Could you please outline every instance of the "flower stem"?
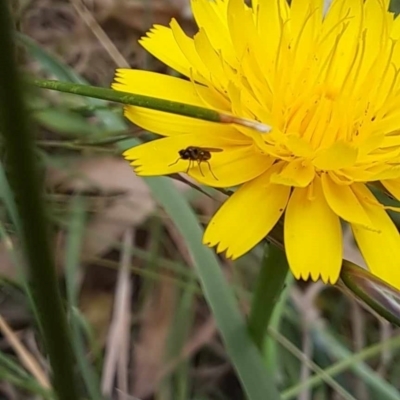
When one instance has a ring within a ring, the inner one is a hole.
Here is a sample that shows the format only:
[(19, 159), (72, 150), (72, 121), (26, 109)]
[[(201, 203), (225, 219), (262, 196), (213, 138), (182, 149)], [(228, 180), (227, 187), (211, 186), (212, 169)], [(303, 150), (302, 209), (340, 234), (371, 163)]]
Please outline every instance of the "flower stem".
[(29, 82), (40, 88), (53, 90), (68, 93), (100, 99), (129, 105), (133, 105), (152, 109), (206, 120), (216, 122), (221, 122), (220, 113), (214, 110), (200, 107), (142, 95), (128, 93), (111, 89), (87, 85), (50, 80), (34, 79)]
[(58, 396), (59, 400), (79, 399), (73, 376), (73, 364), (72, 353), (68, 333), (67, 323), (58, 286), (53, 257), (51, 253), (47, 227), (45, 221), (45, 211), (41, 196), (38, 166), (35, 160), (34, 139), (22, 99), (21, 86), (19, 79), (17, 66), (14, 60), (15, 52), (12, 40), (12, 25), (9, 10), (9, 2), (0, 0), (0, 46), (1, 50), (0, 65), (0, 131), (4, 137), (5, 148), (7, 156), (8, 176), (15, 195), (17, 208), (21, 223), (20, 232), (28, 269), (28, 284), (36, 309), (47, 352), (51, 363), (54, 389)]
[(347, 260), (343, 260), (340, 276), (340, 280), (337, 284), (337, 286), (350, 293), (366, 304), (382, 317), (391, 323), (400, 326), (400, 291), (367, 270)]
[(268, 245), (265, 249), (264, 255), (257, 281), (248, 322), (249, 329), (255, 343), (261, 350), (264, 343), (264, 339), (275, 305), (283, 288), (288, 269), (288, 264), (284, 252), (280, 249), (273, 245)]
[(236, 124), (250, 128), (262, 133), (269, 133), (272, 128), (267, 125), (257, 121), (239, 117), (226, 113), (221, 113), (211, 109), (148, 96), (124, 92), (111, 89), (80, 84), (50, 80), (34, 79), (29, 82), (40, 88), (52, 90), (105, 100), (124, 104), (137, 106), (170, 113), (208, 121), (229, 124)]

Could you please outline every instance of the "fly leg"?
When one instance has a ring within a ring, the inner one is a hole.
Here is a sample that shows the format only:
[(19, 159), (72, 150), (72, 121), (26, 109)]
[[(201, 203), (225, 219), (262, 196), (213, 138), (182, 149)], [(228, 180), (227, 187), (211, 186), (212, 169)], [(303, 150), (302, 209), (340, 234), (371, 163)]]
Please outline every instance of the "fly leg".
[(169, 166), (172, 166), (178, 163), (181, 159), (181, 157), (179, 157), (176, 161), (171, 164), (167, 165)]
[(218, 179), (213, 172), (211, 168), (211, 166), (209, 162), (207, 161), (205, 161), (207, 164), (210, 172), (215, 179), (218, 180)]
[(186, 171), (186, 174), (189, 174), (189, 171), (192, 166), (192, 162), (193, 162), (190, 158), (189, 161), (188, 167)]
[(203, 161), (199, 160), (197, 161), (200, 172), (203, 177), (204, 177), (204, 174), (201, 167), (201, 162)]

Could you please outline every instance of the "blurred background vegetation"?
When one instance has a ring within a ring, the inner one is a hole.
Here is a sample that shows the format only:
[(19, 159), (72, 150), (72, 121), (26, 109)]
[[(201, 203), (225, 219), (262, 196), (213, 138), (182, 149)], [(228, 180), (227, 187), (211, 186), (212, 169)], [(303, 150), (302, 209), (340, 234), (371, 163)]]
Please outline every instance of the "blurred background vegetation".
[[(83, 392), (91, 399), (99, 399), (103, 396), (117, 399), (194, 400), (242, 400), (245, 396), (223, 346), (197, 280), (188, 248), (170, 217), (160, 206), (160, 198), (173, 201), (160, 187), (150, 190), (148, 184), (136, 176), (119, 154), (139, 138), (152, 139), (152, 134), (132, 125), (124, 119), (121, 107), (96, 100), (58, 93), (32, 89), (25, 94), (29, 111), (38, 128), (34, 132), (46, 190), (45, 198), (60, 281), (70, 313), (74, 349)], [(265, 349), (265, 361), (281, 390), (283, 399), (350, 399), (391, 400), (400, 399), (400, 331), (362, 307), (350, 296), (324, 284), (298, 282), (288, 279), (271, 327)], [(142, 50), (137, 41), (155, 23), (166, 25), (175, 17), (189, 34), (196, 32), (188, 0), (13, 0), (12, 5), (17, 32), (18, 58), (24, 73), (38, 77), (110, 87), (116, 67), (130, 67), (175, 74)], [(30, 304), (19, 278), (20, 251), (16, 233), (18, 226), (14, 200), (4, 173), (7, 152), (2, 149), (0, 176), (0, 399), (15, 400), (54, 398), (49, 390), (49, 370)], [(263, 253), (263, 244), (235, 262), (219, 257), (220, 267), (237, 294), (243, 313), (247, 313)], [(220, 193), (209, 189), (211, 198), (178, 181), (170, 180), (182, 196), (188, 200), (201, 221), (206, 223), (224, 198)], [(362, 266), (362, 262), (349, 233), (345, 239), (346, 257)], [(393, 1), (392, 11), (400, 12), (400, 1)]]

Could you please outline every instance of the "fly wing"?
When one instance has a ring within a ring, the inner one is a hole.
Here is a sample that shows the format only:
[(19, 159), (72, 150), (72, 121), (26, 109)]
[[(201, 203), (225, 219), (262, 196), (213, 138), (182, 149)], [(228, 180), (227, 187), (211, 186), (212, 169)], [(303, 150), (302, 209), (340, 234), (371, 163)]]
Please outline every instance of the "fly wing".
[(204, 147), (200, 147), (198, 148), (204, 151), (213, 152), (221, 152), (224, 150), (219, 148)]

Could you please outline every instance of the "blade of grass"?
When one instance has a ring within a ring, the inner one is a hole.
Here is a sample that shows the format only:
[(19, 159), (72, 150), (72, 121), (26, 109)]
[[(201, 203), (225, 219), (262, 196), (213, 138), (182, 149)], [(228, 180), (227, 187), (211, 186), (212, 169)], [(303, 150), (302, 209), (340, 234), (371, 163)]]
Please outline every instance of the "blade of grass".
[(317, 340), (323, 344), (328, 353), (332, 358), (345, 361), (345, 360), (349, 360), (348, 368), (364, 381), (373, 393), (381, 400), (400, 400), (400, 394), (397, 389), (371, 369), (367, 364), (358, 362), (356, 356), (336, 339), (326, 328), (319, 327), (321, 328), (315, 328), (313, 334), (318, 336)]
[(86, 352), (81, 330), (81, 323), (76, 315), (76, 311), (78, 306), (78, 294), (77, 281), (78, 271), (86, 217), (84, 200), (79, 196), (76, 196), (71, 203), (71, 214), (66, 247), (65, 274), (68, 304), (70, 309), (70, 320), (72, 331), (72, 345), (86, 389), (91, 399), (98, 400), (102, 398), (100, 390), (100, 380), (89, 363), (85, 356)]
[(268, 333), (280, 344), (293, 354), (297, 358), (303, 363), (307, 364), (309, 368), (319, 374), (320, 378), (333, 389), (345, 400), (358, 400), (330, 376), (326, 374), (324, 370), (321, 368), (311, 359), (288, 339), (274, 331), (271, 328)]
[(257, 278), (257, 282), (253, 299), (248, 323), (249, 329), (254, 341), (259, 348), (262, 349), (268, 326), (275, 306), (283, 289), (284, 282), (289, 268), (284, 252), (275, 246), (271, 245), (265, 247), (264, 257), (261, 263), (261, 269)]
[(0, 45), (3, 53), (0, 59), (0, 130), (4, 138), (9, 170), (10, 183), (17, 199), (16, 204), (21, 223), (21, 236), (29, 269), (29, 283), (40, 321), (40, 325), (52, 368), (54, 388), (61, 400), (79, 399), (78, 392), (75, 385), (71, 347), (65, 315), (58, 286), (53, 257), (52, 257), (45, 218), (45, 212), (41, 196), (38, 169), (35, 158), (34, 143), (22, 98), (17, 66), (14, 61), (15, 50), (12, 39), (12, 25), (8, 2), (0, 2)]
[(270, 400), (279, 399), (279, 395), (271, 377), (266, 369), (262, 358), (250, 336), (244, 319), (240, 312), (232, 291), (225, 279), (220, 266), (213, 252), (202, 244), (202, 230), (195, 214), (184, 197), (180, 195), (166, 178), (147, 178), (146, 181), (158, 201), (164, 208), (175, 224), (186, 243), (193, 259), (195, 268), (201, 281), (205, 297), (212, 311), (230, 357), (238, 373), (239, 378), (247, 395), (250, 400)]
[[(330, 357), (338, 360), (338, 362), (324, 370), (324, 374), (333, 377), (343, 372), (350, 370), (366, 382), (369, 387), (378, 395), (381, 400), (400, 400), (400, 395), (395, 387), (375, 373), (368, 365), (362, 362), (367, 359), (376, 356), (381, 352), (383, 347), (393, 349), (400, 348), (400, 335), (392, 338), (384, 343), (379, 343), (375, 345), (371, 346), (356, 354), (352, 354), (350, 350), (347, 349), (331, 334), (324, 328), (318, 327), (313, 329), (312, 333), (318, 343), (323, 347)], [(283, 392), (281, 398), (288, 400), (296, 397), (306, 387), (315, 387), (319, 385), (323, 382), (322, 378), (318, 373), (307, 380), (299, 383)], [(289, 318), (295, 320), (297, 316), (293, 315)]]
[(20, 228), (20, 222), (18, 213), (13, 193), (10, 186), (2, 163), (0, 161), (0, 198), (4, 204), (14, 226), (18, 231)]
[[(196, 277), (192, 275), (189, 279), (190, 285), (182, 291), (176, 306), (175, 320), (169, 332), (168, 361), (178, 358), (182, 353), (185, 343), (188, 338), (194, 319), (194, 306), (195, 294), (194, 285), (196, 282)], [(181, 363), (177, 365), (173, 379), (165, 380), (167, 385), (172, 391), (177, 400), (183, 400), (188, 398), (189, 394), (189, 367), (189, 362), (185, 360)], [(166, 224), (168, 231), (185, 262), (193, 268), (192, 260), (188, 252), (186, 247), (176, 229), (169, 220)]]
[(37, 382), (45, 389), (50, 389), (50, 384), (47, 377), (45, 373), (40, 365), (33, 356), (26, 348), (21, 342), (18, 337), (15, 333), (7, 323), (5, 319), (0, 315), (0, 331), (7, 340), (9, 344), (17, 355), (21, 362), (28, 371), (35, 377)]
[(78, 76), (72, 69), (68, 67), (62, 62), (58, 60), (55, 56), (51, 54), (41, 46), (33, 40), (27, 36), (16, 31), (15, 36), (18, 42), (24, 46), (30, 55), (39, 61), (39, 62), (46, 71), (52, 74), (59, 79), (62, 80), (78, 83), (86, 83), (83, 79)]
[(52, 390), (47, 389), (42, 386), (24, 369), (17, 363), (15, 362), (13, 357), (7, 355), (0, 351), (0, 381), (3, 382), (7, 381), (18, 387), (20, 387), (28, 391), (42, 396), (43, 399), (54, 399), (54, 394)]
[[(188, 288), (181, 291), (176, 307), (174, 322), (169, 333), (168, 342), (168, 362), (178, 358), (182, 353), (185, 344), (188, 338), (189, 333), (193, 323), (194, 315), (194, 298), (195, 294), (193, 290), (194, 286), (189, 286)], [(189, 364), (188, 360), (184, 360), (176, 366), (173, 376), (167, 375), (164, 379), (165, 386), (171, 390), (177, 400), (183, 400), (189, 398), (189, 387), (188, 382)]]
[[(282, 319), (289, 295), (290, 289), (294, 282), (294, 278), (292, 274), (287, 274), (283, 291), (277, 303), (272, 315), (271, 321), (269, 327), (277, 332), (279, 332)], [(279, 376), (280, 359), (279, 358), (279, 349), (276, 341), (272, 339), (268, 334), (265, 338), (264, 349), (264, 356), (268, 370), (275, 376)]]
[[(0, 240), (7, 242), (8, 254), (17, 272), (16, 280), (11, 283), (23, 291), (31, 311), (35, 317), (35, 321), (39, 321), (38, 312), (35, 305), (25, 272), (24, 266), (25, 267), (23, 258), (16, 250), (11, 239), (8, 235), (6, 229), (0, 221)], [(15, 202), (13, 195), (9, 186), (7, 178), (5, 175), (2, 163), (0, 161), (0, 186), (5, 192), (3, 194), (7, 212), (19, 235), (21, 234), (21, 226)]]
[(76, 113), (60, 108), (48, 108), (45, 110), (37, 111), (32, 113), (33, 118), (40, 124), (50, 130), (53, 130), (67, 138), (80, 139), (98, 136), (102, 133), (96, 125), (89, 123), (87, 119)]
[[(53, 55), (44, 49), (31, 39), (24, 35), (17, 32), (16, 36), (18, 41), (25, 46), (30, 55), (36, 59), (43, 67), (46, 71), (54, 75), (57, 79), (80, 84), (87, 84), (87, 81), (85, 80), (77, 74), (68, 66), (64, 63), (60, 61)], [(94, 112), (96, 116), (102, 122), (104, 126), (110, 130), (121, 131), (125, 130), (127, 125), (121, 115), (117, 115), (114, 111), (105, 109), (103, 110), (99, 109)], [(87, 103), (95, 107), (108, 105), (108, 103), (98, 99), (90, 98), (86, 98)]]
[(32, 379), (31, 375), (17, 363), (14, 360), (11, 356), (7, 355), (0, 351), (0, 366), (1, 366), (10, 372), (17, 377), (23, 379)]
[(40, 395), (42, 399), (49, 400), (54, 400), (55, 398), (52, 392), (43, 388), (42, 386), (38, 385), (36, 381), (32, 378), (28, 379), (23, 379), (16, 376), (12, 373), (8, 371), (0, 366), (0, 382), (8, 382), (27, 391)]

